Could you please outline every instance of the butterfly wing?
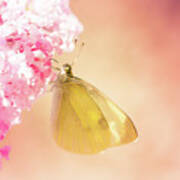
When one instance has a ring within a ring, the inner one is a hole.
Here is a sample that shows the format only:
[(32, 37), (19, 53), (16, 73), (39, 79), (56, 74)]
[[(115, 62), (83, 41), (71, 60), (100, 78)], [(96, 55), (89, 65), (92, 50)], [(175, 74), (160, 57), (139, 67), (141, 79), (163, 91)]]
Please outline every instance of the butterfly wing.
[(56, 107), (56, 112), (53, 117), (54, 121), (54, 133), (57, 144), (67, 150), (75, 153), (86, 154), (93, 154), (101, 151), (109, 147), (119, 145), (133, 141), (137, 137), (137, 133), (135, 128), (132, 122), (128, 116), (123, 112), (110, 100), (94, 87), (84, 81), (77, 78), (72, 78), (68, 81), (63, 83), (61, 88), (58, 90), (61, 95), (61, 99), (60, 103)]
[(82, 154), (87, 153), (91, 154), (96, 153), (105, 149), (110, 146), (110, 136), (111, 136), (108, 125), (101, 111), (95, 101), (90, 97), (86, 88), (80, 81), (73, 81), (73, 80), (62, 84), (62, 88), (58, 91), (61, 91), (61, 103), (57, 106), (57, 110), (53, 117), (54, 121), (54, 133), (56, 141), (58, 145), (69, 151)]
[(110, 129), (111, 135), (111, 146), (116, 146), (129, 143), (133, 141), (137, 138), (138, 134), (136, 129), (133, 123), (128, 115), (122, 110), (111, 100), (107, 97), (101, 92), (87, 82), (83, 81), (84, 86), (88, 88), (87, 89), (90, 95), (96, 103), (100, 109), (104, 116), (107, 122)]

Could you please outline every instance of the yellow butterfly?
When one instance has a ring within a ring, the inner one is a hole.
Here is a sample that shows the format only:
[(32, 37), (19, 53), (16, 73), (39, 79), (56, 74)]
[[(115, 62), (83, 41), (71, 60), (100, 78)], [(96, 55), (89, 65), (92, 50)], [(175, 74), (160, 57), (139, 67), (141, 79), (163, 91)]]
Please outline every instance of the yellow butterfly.
[(54, 100), (52, 110), (52, 116), (54, 131), (53, 131), (55, 140), (59, 146), (69, 151), (74, 153), (85, 154), (94, 154), (104, 150), (110, 147), (117, 146), (128, 143), (134, 141), (137, 137), (137, 133), (136, 129), (131, 120), (120, 108), (93, 86), (86, 82), (72, 75), (72, 67), (68, 64), (64, 64), (62, 70), (57, 79), (55, 83), (55, 89)]

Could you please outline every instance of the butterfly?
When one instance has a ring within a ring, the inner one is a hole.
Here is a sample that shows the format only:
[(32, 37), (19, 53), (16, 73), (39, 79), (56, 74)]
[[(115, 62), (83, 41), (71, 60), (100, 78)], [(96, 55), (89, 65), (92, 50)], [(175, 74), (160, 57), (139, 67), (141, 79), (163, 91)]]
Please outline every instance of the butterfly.
[(64, 64), (60, 73), (59, 74), (55, 83), (52, 111), (53, 130), (53, 134), (56, 142), (59, 146), (66, 150), (74, 153), (83, 154), (95, 154), (104, 150), (108, 148), (125, 144), (129, 143), (135, 140), (138, 136), (137, 131), (133, 123), (128, 115), (124, 112), (114, 103), (94, 86), (79, 78), (74, 76), (72, 72), (72, 67), (68, 64)]

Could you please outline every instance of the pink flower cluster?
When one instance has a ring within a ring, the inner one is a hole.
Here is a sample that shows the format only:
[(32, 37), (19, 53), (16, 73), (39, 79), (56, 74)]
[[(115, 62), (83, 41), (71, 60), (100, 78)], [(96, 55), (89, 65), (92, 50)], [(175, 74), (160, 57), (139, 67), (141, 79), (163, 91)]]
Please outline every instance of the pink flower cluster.
[[(35, 99), (44, 92), (49, 82), (54, 76), (51, 69), (51, 58), (56, 52), (60, 55), (65, 51), (71, 51), (74, 47), (73, 40), (83, 29), (77, 18), (72, 13), (69, 7), (69, 1), (67, 0), (0, 0), (0, 141), (2, 141), (12, 125), (20, 123), (20, 116), (23, 109), (30, 108)], [(0, 159), (8, 157), (8, 153), (10, 149), (7, 146), (0, 149)]]

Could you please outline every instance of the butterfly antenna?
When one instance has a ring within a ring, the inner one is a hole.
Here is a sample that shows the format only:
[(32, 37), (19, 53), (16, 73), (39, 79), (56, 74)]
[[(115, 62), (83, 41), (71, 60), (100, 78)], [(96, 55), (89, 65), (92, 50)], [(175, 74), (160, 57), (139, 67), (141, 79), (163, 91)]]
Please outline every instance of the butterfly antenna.
[[(85, 44), (83, 41), (80, 45), (80, 46), (76, 55), (72, 63), (72, 65), (73, 67), (75, 63), (76, 63), (80, 56), (83, 48)], [(79, 45), (78, 44), (78, 39), (75, 39), (75, 46)]]

